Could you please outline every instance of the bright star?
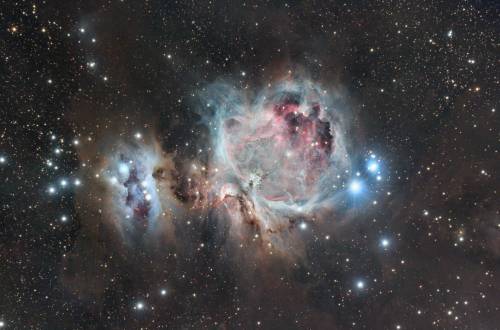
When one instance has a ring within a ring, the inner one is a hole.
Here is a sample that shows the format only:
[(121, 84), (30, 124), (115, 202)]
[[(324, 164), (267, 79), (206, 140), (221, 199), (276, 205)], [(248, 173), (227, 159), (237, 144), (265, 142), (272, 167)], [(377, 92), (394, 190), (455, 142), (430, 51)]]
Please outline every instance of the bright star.
[(357, 180), (353, 180), (349, 185), (349, 188), (352, 193), (356, 194), (362, 191), (362, 187), (363, 189), (361, 181)]
[(377, 161), (376, 161), (373, 160), (369, 162), (367, 166), (369, 172), (374, 173), (378, 171), (379, 167), (379, 165)]
[(363, 281), (358, 281), (356, 284), (357, 288), (359, 289), (363, 289), (365, 285)]
[(126, 174), (124, 175), (128, 174), (129, 170), (129, 168), (126, 164), (122, 163), (120, 163), (118, 167), (118, 169), (121, 174)]

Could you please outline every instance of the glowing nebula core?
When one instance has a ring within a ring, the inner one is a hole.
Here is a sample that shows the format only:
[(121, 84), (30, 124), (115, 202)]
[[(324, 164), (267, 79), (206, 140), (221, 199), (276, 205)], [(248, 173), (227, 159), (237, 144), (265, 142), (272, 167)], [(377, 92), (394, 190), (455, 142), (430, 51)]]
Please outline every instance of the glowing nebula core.
[(327, 167), (332, 148), (333, 136), (328, 121), (322, 121), (318, 117), (321, 110), (319, 105), (314, 105), (309, 114), (304, 114), (300, 108), (300, 102), (291, 96), (280, 103), (272, 106), (255, 116), (244, 118), (231, 118), (224, 123), (224, 133), (227, 158), (233, 166), (239, 179), (249, 187), (258, 190), (267, 201), (282, 201), (288, 204), (301, 202), (314, 192), (316, 183), (321, 174)]
[(332, 187), (337, 179), (337, 175), (349, 167), (349, 161), (344, 142), (344, 121), (335, 108), (328, 93), (318, 85), (306, 80), (292, 81), (280, 81), (273, 87), (268, 87), (254, 96), (248, 94), (248, 91), (238, 91), (226, 84), (215, 84), (207, 89), (207, 102), (210, 112), (205, 117), (211, 130), (213, 147), (215, 151), (212, 166), (217, 168), (217, 172), (212, 179), (214, 192), (225, 205), (234, 223), (248, 223), (256, 226), (259, 234), (275, 233), (295, 226), (299, 217), (307, 216), (327, 200), (332, 201), (336, 191)]

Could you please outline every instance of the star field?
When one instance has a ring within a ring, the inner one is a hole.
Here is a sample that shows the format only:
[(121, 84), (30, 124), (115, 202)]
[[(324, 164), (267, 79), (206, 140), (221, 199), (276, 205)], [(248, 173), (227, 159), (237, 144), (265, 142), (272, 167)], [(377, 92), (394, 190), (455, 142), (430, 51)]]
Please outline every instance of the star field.
[(500, 203), (500, 154), (498, 40), (500, 6), (494, 1), (141, 1), (125, 0), (60, 2), (54, 1), (10, 1), (0, 5), (0, 237), (0, 329), (496, 329), (500, 320)]

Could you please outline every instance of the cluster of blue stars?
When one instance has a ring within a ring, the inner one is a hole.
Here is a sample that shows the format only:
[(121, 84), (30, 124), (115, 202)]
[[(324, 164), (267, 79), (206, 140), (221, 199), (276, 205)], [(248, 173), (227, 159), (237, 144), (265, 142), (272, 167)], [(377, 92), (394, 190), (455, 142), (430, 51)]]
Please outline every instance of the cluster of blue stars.
[[(381, 168), (381, 161), (375, 154), (371, 154), (366, 162), (366, 172), (370, 179), (375, 178), (376, 181), (382, 181)], [(353, 196), (358, 195), (362, 193), (367, 190), (367, 186), (366, 181), (361, 178), (361, 173), (356, 171), (356, 177), (349, 182), (348, 186), (348, 190)]]

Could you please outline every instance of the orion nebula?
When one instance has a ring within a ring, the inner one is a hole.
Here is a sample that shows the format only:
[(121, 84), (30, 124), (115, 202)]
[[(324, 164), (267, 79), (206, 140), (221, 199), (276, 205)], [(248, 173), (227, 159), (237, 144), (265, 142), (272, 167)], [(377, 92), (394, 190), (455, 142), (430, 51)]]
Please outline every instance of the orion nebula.
[[(79, 148), (81, 160), (94, 159), (94, 175), (88, 189), (98, 199), (89, 199), (85, 194), (79, 200), (91, 213), (83, 215), (90, 231), (89, 236), (106, 235), (111, 249), (119, 251), (119, 257), (127, 260), (129, 255), (139, 255), (136, 264), (143, 272), (156, 274), (159, 270), (151, 264), (183, 254), (189, 264), (205, 250), (215, 255), (223, 256), (224, 267), (234, 268), (233, 275), (243, 283), (256, 281), (250, 274), (259, 277), (268, 272), (290, 272), (290, 268), (309, 261), (307, 238), (314, 235), (316, 241), (328, 241), (339, 236), (352, 225), (353, 213), (358, 214), (369, 208), (369, 199), (384, 186), (385, 168), (383, 159), (368, 148), (361, 148), (351, 121), (354, 112), (337, 85), (315, 81), (303, 73), (282, 75), (265, 84), (238, 88), (230, 80), (219, 78), (200, 87), (193, 94), (193, 112), (197, 117), (197, 126), (206, 135), (195, 143), (196, 148), (192, 154), (169, 150), (169, 139), (161, 134), (161, 122), (129, 134), (123, 133), (119, 119), (114, 127), (99, 136), (98, 147)], [(94, 288), (79, 284), (78, 296), (92, 295)], [(175, 269), (187, 267), (183, 261), (169, 262), (174, 275), (182, 277)], [(66, 286), (72, 286), (78, 281), (80, 270), (65, 279)], [(79, 254), (66, 258), (67, 268), (80, 259)], [(134, 310), (146, 309), (143, 300), (137, 300)], [(356, 286), (362, 290), (366, 284), (358, 278)], [(80, 176), (92, 176), (86, 166)], [(381, 247), (388, 248), (390, 240), (385, 237)], [(95, 249), (79, 247), (88, 253)], [(104, 256), (109, 252), (107, 248), (101, 251)], [(163, 287), (162, 296), (168, 291)]]
[[(333, 210), (345, 200), (350, 184), (352, 158), (347, 149), (349, 123), (338, 101), (340, 97), (333, 89), (300, 77), (286, 77), (254, 90), (239, 90), (224, 82), (209, 83), (198, 92), (198, 113), (209, 133), (208, 159), (189, 159), (165, 153), (157, 136), (146, 140), (139, 132), (130, 142), (106, 147), (106, 160), (102, 173), (110, 201), (111, 220), (129, 243), (141, 237), (150, 237), (165, 231), (175, 231), (172, 219), (191, 211), (208, 214), (212, 221), (227, 223), (232, 240), (237, 241), (258, 238), (264, 246), (274, 248), (285, 254), (293, 255), (298, 244), (295, 232), (315, 222), (324, 222), (324, 216), (317, 215)], [(357, 179), (353, 184), (361, 189), (361, 181)], [(338, 219), (329, 219), (332, 227)]]
[(500, 321), (500, 267), (499, 150), (498, 4), (491, 0), (463, 1), (358, 1), (96, 0), (52, 1), (3, 1), (1, 9), (0, 84), (0, 285), (0, 330), (7, 329), (432, 329), (497, 329)]
[(209, 167), (216, 169), (211, 177), (213, 198), (224, 205), (232, 220), (231, 225), (237, 227), (248, 225), (253, 226), (256, 233), (274, 242), (279, 241), (280, 232), (293, 230), (302, 221), (310, 221), (312, 213), (326, 204), (330, 207), (334, 206), (336, 195), (342, 190), (340, 177), (349, 172), (350, 158), (346, 151), (345, 120), (328, 91), (318, 84), (306, 79), (283, 79), (254, 92), (237, 90), (224, 83), (208, 85), (203, 94), (205, 105), (202, 115), (210, 130), (214, 153)]

